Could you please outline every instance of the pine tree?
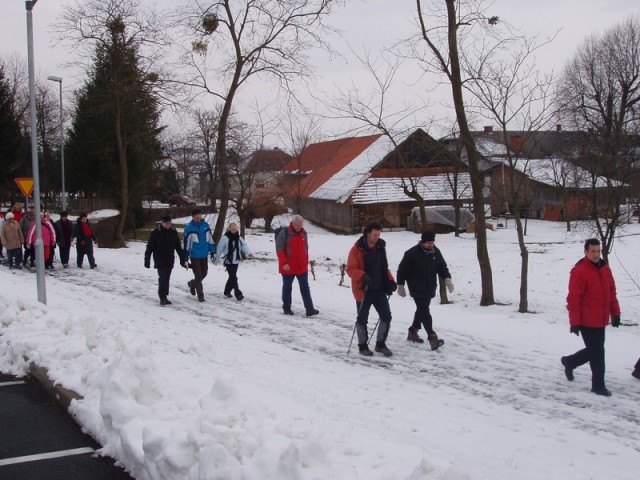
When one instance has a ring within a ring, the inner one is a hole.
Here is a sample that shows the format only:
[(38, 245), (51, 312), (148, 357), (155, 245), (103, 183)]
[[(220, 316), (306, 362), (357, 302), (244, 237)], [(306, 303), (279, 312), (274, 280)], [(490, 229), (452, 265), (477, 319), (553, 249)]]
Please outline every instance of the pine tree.
[(1, 64), (0, 66), (0, 165), (2, 165), (2, 175), (0, 175), (0, 192), (2, 192), (2, 197), (9, 197), (8, 193), (14, 185), (14, 178), (21, 176), (26, 175), (28, 164), (27, 160), (26, 139), (21, 131), (18, 116), (13, 109), (14, 102), (11, 96), (11, 91), (7, 83), (4, 68)]
[(74, 187), (85, 194), (96, 193), (113, 198), (119, 206), (121, 213), (114, 235), (115, 246), (124, 245), (123, 233), (127, 214), (138, 214), (141, 210), (141, 199), (149, 191), (153, 161), (160, 156), (159, 123), (159, 106), (152, 87), (155, 77), (143, 71), (135, 37), (129, 36), (122, 16), (117, 16), (106, 23), (103, 39), (97, 44), (93, 62), (93, 67), (85, 84), (77, 93), (77, 103), (68, 143), (68, 157), (74, 174), (71, 182)]

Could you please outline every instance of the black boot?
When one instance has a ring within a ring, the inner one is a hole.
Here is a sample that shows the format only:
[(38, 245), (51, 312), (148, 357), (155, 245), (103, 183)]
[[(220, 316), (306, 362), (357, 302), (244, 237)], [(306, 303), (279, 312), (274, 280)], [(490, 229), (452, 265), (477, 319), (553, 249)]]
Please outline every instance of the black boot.
[(359, 353), (364, 356), (373, 356), (373, 352), (369, 349), (367, 344), (366, 343), (364, 344), (360, 344), (358, 345), (359, 349)]
[(565, 369), (565, 375), (568, 381), (572, 381), (574, 380), (573, 369), (567, 365), (567, 357), (561, 357), (561, 362)]

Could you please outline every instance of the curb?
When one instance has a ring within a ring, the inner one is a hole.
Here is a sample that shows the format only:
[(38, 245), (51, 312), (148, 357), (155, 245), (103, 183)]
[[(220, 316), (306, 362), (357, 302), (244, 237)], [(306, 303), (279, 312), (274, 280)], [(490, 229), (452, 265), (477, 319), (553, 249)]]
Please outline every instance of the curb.
[(39, 366), (32, 362), (29, 367), (30, 369), (30, 374), (45, 390), (51, 396), (66, 410), (67, 412), (72, 401), (73, 400), (81, 400), (83, 397), (75, 391), (65, 388), (59, 384), (56, 384), (49, 378), (47, 369)]

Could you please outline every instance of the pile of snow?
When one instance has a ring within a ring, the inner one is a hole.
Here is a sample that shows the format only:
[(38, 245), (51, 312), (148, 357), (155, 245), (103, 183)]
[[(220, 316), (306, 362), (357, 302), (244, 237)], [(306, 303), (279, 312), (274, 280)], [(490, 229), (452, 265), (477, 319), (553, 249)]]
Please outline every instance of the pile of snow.
[[(488, 231), (497, 306), (479, 307), (480, 285), (473, 235), (440, 235), (435, 239), (449, 263), (456, 289), (449, 305), (433, 304), (434, 328), (447, 343), (437, 352), (405, 340), (415, 307), (410, 298), (391, 297), (393, 319), (388, 343), (394, 357), (365, 359), (354, 350), (346, 357), (356, 312), (348, 277), (340, 287), (340, 268), (357, 236), (336, 236), (309, 224), (311, 257), (316, 261), (312, 292), (320, 316), (305, 318), (299, 295), (294, 289), (293, 318), (282, 314), (273, 235), (250, 231), (246, 238), (257, 259), (243, 263), (238, 274), (245, 299), (241, 302), (222, 296), (226, 275), (222, 266), (211, 266), (205, 282), (206, 303), (198, 303), (185, 285), (191, 273), (176, 267), (169, 296), (174, 305), (159, 307), (155, 271), (143, 269), (144, 244), (132, 242), (127, 249), (97, 249), (98, 270), (70, 268), (47, 273), (47, 307), (36, 302), (35, 274), (0, 268), (0, 371), (23, 375), (32, 361), (47, 368), (52, 379), (84, 396), (70, 407), (78, 422), (104, 446), (100, 453), (114, 457), (137, 479), (280, 479), (447, 479), (635, 479), (640, 461), (640, 383), (629, 374), (640, 352), (636, 312), (640, 306), (636, 281), (640, 269), (638, 225), (629, 225), (617, 241), (611, 263), (617, 282), (624, 326), (607, 329), (607, 386), (614, 392), (611, 399), (591, 394), (589, 367), (576, 370), (576, 381), (567, 383), (558, 358), (582, 348), (582, 340), (569, 333), (565, 304), (568, 271), (581, 256), (586, 232), (567, 234), (563, 225), (530, 220), (527, 239), (530, 252), (529, 314), (518, 314), (519, 253), (514, 229)], [(394, 274), (403, 252), (419, 239), (411, 232), (383, 232)], [(378, 318), (372, 310), (370, 330)]]

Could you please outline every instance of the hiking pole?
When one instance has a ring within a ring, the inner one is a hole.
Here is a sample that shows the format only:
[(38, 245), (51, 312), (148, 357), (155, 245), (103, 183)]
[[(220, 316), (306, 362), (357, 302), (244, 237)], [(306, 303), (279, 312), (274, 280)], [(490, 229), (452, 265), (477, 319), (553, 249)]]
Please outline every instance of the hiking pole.
[[(380, 316), (373, 330), (368, 339), (367, 344), (368, 346), (370, 342), (370, 341), (375, 333), (376, 330), (380, 322)], [(390, 296), (391, 295), (387, 295), (387, 300), (389, 300)]]
[[(356, 330), (357, 326), (357, 319), (354, 325), (351, 339), (349, 347), (346, 355), (348, 358), (351, 349)], [(359, 316), (361, 308), (362, 308), (362, 303), (364, 302), (364, 298), (363, 296), (363, 300), (358, 307), (357, 312), (357, 316)], [(366, 295), (367, 290), (368, 286), (365, 286), (364, 291), (364, 295)]]

